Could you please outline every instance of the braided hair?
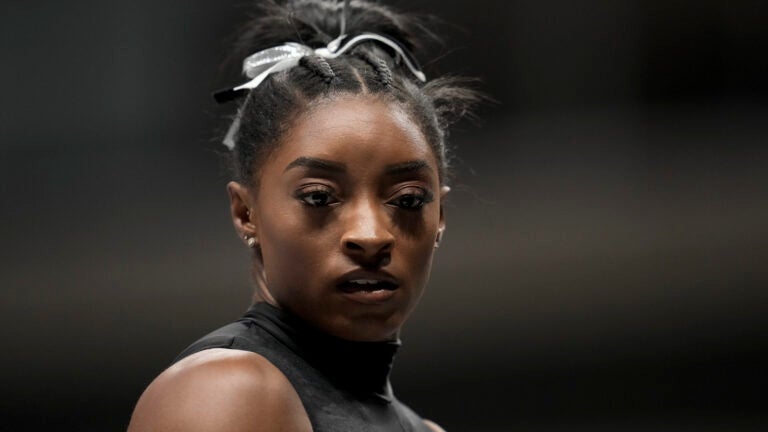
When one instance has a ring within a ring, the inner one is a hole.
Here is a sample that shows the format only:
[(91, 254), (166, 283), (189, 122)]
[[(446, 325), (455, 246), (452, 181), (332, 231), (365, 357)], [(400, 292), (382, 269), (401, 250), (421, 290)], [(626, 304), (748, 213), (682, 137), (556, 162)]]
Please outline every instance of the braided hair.
[[(339, 96), (367, 94), (386, 98), (399, 105), (420, 128), (438, 160), (441, 181), (445, 182), (448, 166), (448, 160), (445, 142), (449, 125), (465, 114), (479, 99), (477, 93), (463, 86), (461, 80), (444, 77), (421, 83), (400, 63), (397, 55), (374, 43), (362, 43), (346, 54), (332, 59), (314, 56), (304, 56), (296, 67), (270, 75), (261, 85), (249, 91), (239, 107), (239, 127), (233, 138), (235, 145), (230, 155), (233, 174), (237, 181), (252, 186), (256, 183), (258, 170), (265, 159), (279, 144), (280, 140), (298, 116), (315, 100)], [(292, 41), (314, 48), (324, 47), (340, 33), (342, 23), (340, 4), (335, 0), (289, 0), (282, 5), (272, 0), (262, 5), (258, 14), (247, 25), (237, 41), (233, 57), (244, 58), (254, 52)], [(426, 32), (415, 18), (397, 13), (385, 6), (363, 0), (353, 0), (350, 4), (346, 26), (347, 34), (370, 32), (387, 36), (396, 40), (407, 50), (412, 52), (418, 48), (416, 34)]]

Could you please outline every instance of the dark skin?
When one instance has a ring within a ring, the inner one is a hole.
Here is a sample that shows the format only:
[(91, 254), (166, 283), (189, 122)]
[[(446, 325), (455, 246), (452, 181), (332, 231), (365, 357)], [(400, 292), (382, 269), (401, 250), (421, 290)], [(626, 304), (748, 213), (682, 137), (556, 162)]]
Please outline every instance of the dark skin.
[[(433, 254), (445, 226), (441, 203), (449, 189), (441, 184), (437, 159), (418, 126), (395, 104), (373, 96), (339, 96), (316, 104), (297, 118), (280, 143), (261, 166), (255, 188), (231, 181), (227, 187), (233, 224), (241, 239), (256, 238), (253, 268), (257, 279), (256, 299), (287, 310), (325, 332), (343, 339), (362, 341), (393, 340), (420, 299), (429, 276)], [(161, 374), (140, 397), (128, 431), (312, 431), (311, 425), (299, 398), (289, 381), (278, 369), (258, 354), (236, 350), (216, 349), (199, 352), (179, 362)], [(443, 430), (430, 421), (426, 421), (431, 430)]]

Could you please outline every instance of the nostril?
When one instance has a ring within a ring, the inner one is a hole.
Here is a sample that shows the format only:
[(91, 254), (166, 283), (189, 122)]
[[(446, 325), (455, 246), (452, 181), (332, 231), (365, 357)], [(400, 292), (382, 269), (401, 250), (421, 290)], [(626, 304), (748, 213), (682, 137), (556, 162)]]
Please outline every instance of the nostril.
[(365, 249), (360, 245), (354, 242), (350, 241), (346, 241), (345, 243), (345, 247), (349, 250), (357, 251), (361, 251)]

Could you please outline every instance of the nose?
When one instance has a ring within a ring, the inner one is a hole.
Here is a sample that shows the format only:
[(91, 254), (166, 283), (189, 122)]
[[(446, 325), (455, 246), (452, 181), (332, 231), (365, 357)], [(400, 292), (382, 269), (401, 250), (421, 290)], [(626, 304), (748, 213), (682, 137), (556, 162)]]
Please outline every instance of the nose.
[(391, 253), (395, 239), (390, 229), (390, 221), (386, 211), (380, 204), (374, 200), (368, 201), (366, 200), (348, 208), (348, 213), (344, 219), (345, 223), (344, 232), (341, 239), (342, 247), (345, 253), (360, 264), (369, 266), (374, 265), (381, 266), (386, 265)]

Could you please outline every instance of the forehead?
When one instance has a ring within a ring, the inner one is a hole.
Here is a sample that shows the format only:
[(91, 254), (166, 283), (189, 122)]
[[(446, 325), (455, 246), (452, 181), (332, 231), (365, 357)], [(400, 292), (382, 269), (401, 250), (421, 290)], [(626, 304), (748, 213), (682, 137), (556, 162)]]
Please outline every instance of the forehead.
[(300, 115), (286, 132), (278, 147), (266, 163), (263, 170), (267, 170), (269, 165), (285, 166), (298, 157), (307, 156), (339, 161), (343, 163), (361, 166), (374, 164), (378, 162), (390, 164), (410, 161), (416, 159), (426, 160), (437, 175), (438, 165), (435, 156), (418, 125), (396, 103), (370, 96), (342, 96), (317, 102), (306, 112)]

